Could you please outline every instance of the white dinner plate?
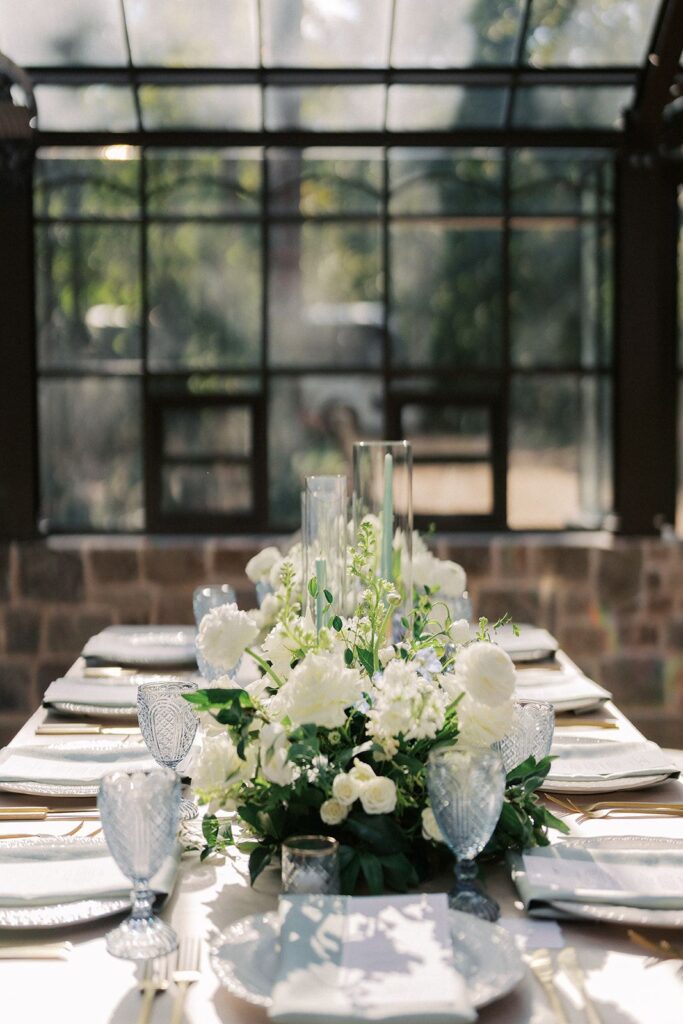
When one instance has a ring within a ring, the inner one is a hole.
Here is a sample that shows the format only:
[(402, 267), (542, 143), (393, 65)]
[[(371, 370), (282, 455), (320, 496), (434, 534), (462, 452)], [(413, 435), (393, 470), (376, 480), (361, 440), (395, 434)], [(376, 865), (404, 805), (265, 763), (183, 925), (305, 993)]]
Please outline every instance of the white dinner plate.
[(133, 718), (137, 720), (137, 709), (136, 705), (124, 706), (110, 706), (94, 705), (68, 701), (44, 702), (44, 706), (59, 713), (73, 717), (103, 718), (110, 719)]
[[(72, 754), (90, 756), (94, 762), (102, 755), (123, 754), (126, 761), (139, 755), (141, 768), (148, 767), (152, 762), (152, 758), (144, 744), (137, 742), (128, 743), (93, 740), (73, 742), (68, 739), (66, 743), (43, 744), (32, 748), (36, 753), (43, 752), (47, 754), (62, 755), (68, 750)], [(46, 780), (23, 779), (0, 781), (0, 791), (36, 796), (75, 798), (97, 797), (101, 780), (98, 778), (90, 782), (54, 782)], [(2, 763), (14, 753), (27, 748), (7, 747), (0, 756), (0, 774), (2, 774)], [(113, 760), (108, 764), (104, 765), (102, 775), (117, 768), (118, 761)]]
[[(213, 941), (211, 947), (211, 960), (214, 971), (221, 982), (232, 994), (252, 1004), (267, 1008), (272, 1005), (271, 994), (279, 963), (279, 919), (276, 911), (267, 914), (249, 916), (234, 923)], [(450, 917), (455, 967), (464, 977), (471, 1001), (476, 1008), (480, 1008), (504, 996), (521, 982), (525, 969), (512, 936), (502, 928), (467, 914), (451, 910)]]
[(678, 776), (674, 774), (667, 773), (649, 776), (645, 776), (600, 780), (547, 780), (540, 786), (540, 791), (570, 794), (597, 794), (649, 788), (662, 784)]

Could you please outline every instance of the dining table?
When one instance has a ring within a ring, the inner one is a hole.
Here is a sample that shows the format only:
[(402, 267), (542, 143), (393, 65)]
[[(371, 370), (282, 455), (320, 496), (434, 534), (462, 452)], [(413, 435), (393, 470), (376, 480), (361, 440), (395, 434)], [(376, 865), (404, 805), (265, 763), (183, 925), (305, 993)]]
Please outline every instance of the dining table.
[[(0, 947), (36, 941), (69, 941), (72, 947), (66, 960), (0, 959), (0, 1019), (3, 1024), (43, 1024), (52, 1021), (74, 1024), (136, 1024), (140, 1010), (139, 965), (107, 954), (104, 937), (113, 919), (103, 919), (85, 924), (39, 932), (0, 931)], [(199, 980), (189, 988), (183, 1017), (187, 1024), (261, 1024), (268, 1019), (266, 1010), (235, 997), (222, 986), (212, 968), (208, 949), (221, 931), (246, 916), (276, 911), (281, 882), (276, 868), (268, 868), (251, 887), (245, 857), (239, 853), (215, 854), (200, 862), (198, 850), (184, 852), (175, 887), (161, 915), (181, 935), (201, 938), (203, 952)], [(598, 1014), (591, 1022), (579, 990), (569, 976), (559, 970), (555, 978), (568, 1021), (609, 1024), (681, 1024), (683, 1020), (683, 961), (656, 958), (629, 938), (626, 926), (568, 919), (555, 925), (554, 945), (574, 946), (585, 975), (585, 986)], [(558, 1020), (543, 989), (528, 967), (520, 984), (511, 993), (479, 1010), (480, 1024), (554, 1024)], [(569, 826), (571, 836), (658, 836), (683, 841), (683, 817), (613, 817), (580, 821), (578, 815), (555, 804), (549, 804)], [(484, 866), (486, 887), (501, 905), (501, 925), (516, 935), (526, 957), (535, 946), (548, 944), (548, 927), (526, 917), (506, 863)], [(595, 724), (559, 727), (557, 733), (631, 740), (644, 738), (610, 700), (596, 710), (576, 717)], [(9, 745), (53, 743), (70, 738), (36, 734), (39, 725), (66, 720), (41, 706), (32, 715)], [(0, 821), (0, 836), (20, 831), (43, 835), (62, 835), (71, 824), (55, 818), (33, 822)], [(683, 783), (669, 781), (652, 788), (628, 791), (628, 800), (683, 803)], [(173, 986), (155, 998), (150, 1021), (159, 1024), (171, 1021)], [(46, 801), (7, 792), (0, 794), (2, 806), (27, 806)], [(683, 944), (683, 932), (644, 929), (650, 937)], [(425, 888), (446, 891), (450, 881), (446, 874)], [(683, 752), (667, 751), (683, 771)], [(84, 666), (80, 660), (69, 671), (76, 677)], [(68, 801), (69, 806), (92, 805), (92, 801)], [(84, 833), (99, 824), (96, 820), (85, 822)], [(603, 722), (613, 723), (608, 733), (600, 726)], [(553, 831), (551, 842), (564, 838)], [(592, 798), (607, 801), (609, 793)], [(59, 806), (60, 800), (51, 798), (48, 803)], [(143, 742), (133, 734), (130, 743)]]

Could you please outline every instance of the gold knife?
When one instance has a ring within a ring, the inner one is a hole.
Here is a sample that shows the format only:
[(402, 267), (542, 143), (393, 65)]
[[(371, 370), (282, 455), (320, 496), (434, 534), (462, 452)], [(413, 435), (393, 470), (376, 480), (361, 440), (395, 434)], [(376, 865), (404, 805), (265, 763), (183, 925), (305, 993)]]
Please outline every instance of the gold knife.
[(140, 734), (140, 728), (136, 726), (105, 726), (88, 723), (43, 723), (37, 727), (35, 731), (36, 735), (125, 735)]
[(54, 943), (38, 943), (22, 945), (0, 945), (0, 959), (32, 959), (41, 960), (46, 959), (67, 960), (72, 948), (71, 942), (56, 942)]
[(100, 666), (86, 666), (81, 670), (83, 677), (106, 679), (110, 678), (117, 679), (121, 677), (126, 681), (126, 677), (137, 676), (145, 678), (156, 678), (170, 675), (184, 677), (189, 677), (194, 674), (194, 670), (188, 669), (186, 665), (177, 667), (171, 666), (165, 666), (154, 669), (139, 667), (111, 665), (104, 665)]
[(593, 721), (589, 719), (583, 719), (579, 718), (573, 719), (570, 717), (560, 717), (555, 719), (555, 727), (591, 727), (601, 729), (618, 729), (619, 725), (617, 721), (613, 720), (599, 720)]
[(44, 806), (0, 806), (0, 821), (30, 821), (45, 820), (49, 818), (56, 818), (62, 820), (78, 820), (86, 817), (99, 816), (99, 811), (96, 806), (76, 807), (66, 807), (62, 809), (57, 809)]

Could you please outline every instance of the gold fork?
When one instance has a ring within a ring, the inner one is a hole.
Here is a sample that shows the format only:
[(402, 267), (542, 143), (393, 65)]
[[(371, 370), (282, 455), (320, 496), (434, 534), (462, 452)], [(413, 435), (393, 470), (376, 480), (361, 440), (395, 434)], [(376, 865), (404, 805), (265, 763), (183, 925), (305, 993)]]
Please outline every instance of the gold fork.
[(678, 959), (683, 960), (683, 947), (678, 947), (673, 945), (667, 940), (661, 940), (656, 943), (648, 939), (640, 933), (634, 930), (630, 929), (626, 932), (630, 940), (660, 959)]
[[(51, 833), (16, 833), (12, 834), (4, 834), (0, 835), (0, 840), (49, 837)], [(75, 836), (86, 821), (82, 820), (72, 829), (65, 833), (60, 833), (54, 836), (54, 838), (65, 838)], [(91, 838), (96, 837), (102, 830), (102, 826), (92, 831), (82, 838)]]
[(199, 937), (182, 937), (180, 941), (177, 962), (177, 966), (172, 975), (172, 979), (177, 988), (177, 992), (174, 1003), (171, 1024), (178, 1024), (182, 1021), (184, 1004), (189, 986), (199, 980), (200, 976), (201, 950), (201, 941)]
[(542, 948), (534, 951), (528, 959), (529, 966), (544, 990), (558, 1024), (569, 1024), (568, 1020), (555, 985), (554, 977), (555, 973), (550, 950)]
[(160, 992), (165, 991), (168, 987), (168, 957), (163, 957), (145, 961), (138, 987), (143, 996), (137, 1024), (149, 1024), (154, 997)]
[(577, 952), (574, 947), (569, 946), (562, 949), (558, 955), (558, 963), (573, 983), (583, 1000), (585, 1014), (589, 1024), (602, 1024), (600, 1016), (591, 998), (587, 992), (585, 984), (585, 974), (579, 961)]

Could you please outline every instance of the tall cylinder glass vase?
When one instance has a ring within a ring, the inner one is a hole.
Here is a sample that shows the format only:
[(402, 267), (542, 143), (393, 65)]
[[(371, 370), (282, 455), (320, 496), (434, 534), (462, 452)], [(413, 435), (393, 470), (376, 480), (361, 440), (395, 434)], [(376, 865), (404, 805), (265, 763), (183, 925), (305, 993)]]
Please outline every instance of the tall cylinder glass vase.
[(413, 520), (412, 497), (412, 446), (407, 440), (397, 442), (390, 441), (362, 442), (354, 444), (353, 457), (353, 477), (354, 483), (353, 506), (354, 528), (356, 532), (363, 521), (370, 521), (375, 527), (377, 537), (375, 573), (396, 584), (402, 596), (402, 612), (412, 608), (412, 548)]
[(307, 606), (318, 630), (329, 623), (334, 616), (344, 614), (346, 591), (346, 542), (348, 505), (346, 476), (336, 475), (332, 476), (312, 476), (306, 478), (302, 501), (302, 522), (304, 593)]

